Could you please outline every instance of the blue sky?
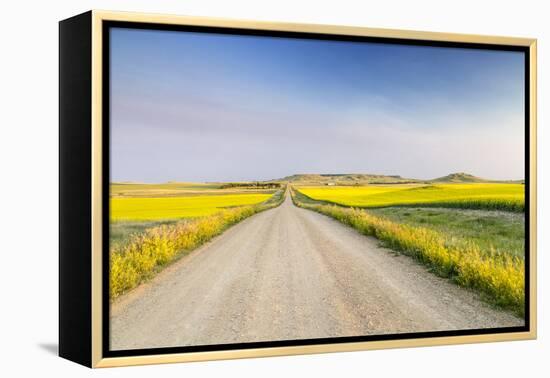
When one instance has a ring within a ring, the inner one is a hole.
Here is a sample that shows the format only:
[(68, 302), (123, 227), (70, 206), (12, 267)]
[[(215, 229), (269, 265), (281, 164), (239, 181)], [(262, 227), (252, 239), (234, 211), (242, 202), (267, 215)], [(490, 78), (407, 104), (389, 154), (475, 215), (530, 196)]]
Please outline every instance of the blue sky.
[(518, 179), (524, 177), (524, 117), (524, 66), (522, 53), (467, 49), (223, 35), (113, 28), (111, 34), (111, 181), (163, 182), (168, 181), (228, 181), (273, 179), (296, 173), (363, 173), (396, 174), (406, 177), (431, 178), (459, 171), (496, 179)]

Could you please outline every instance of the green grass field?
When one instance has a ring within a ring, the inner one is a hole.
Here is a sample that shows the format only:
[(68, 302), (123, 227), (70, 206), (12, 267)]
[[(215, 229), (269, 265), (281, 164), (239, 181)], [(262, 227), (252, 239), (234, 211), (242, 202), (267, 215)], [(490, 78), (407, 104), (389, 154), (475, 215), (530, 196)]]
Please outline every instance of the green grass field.
[(313, 199), (351, 207), (372, 208), (394, 206), (432, 206), (513, 211), (520, 212), (524, 211), (524, 185), (518, 184), (488, 183), (472, 183), (468, 184), (447, 184), (425, 185), (414, 184), (394, 185), (368, 185), (355, 187), (333, 186), (335, 187), (325, 186), (301, 187), (297, 188), (300, 192)]
[(446, 235), (447, 245), (462, 246), (473, 242), (484, 252), (496, 251), (500, 253), (510, 254), (520, 258), (524, 258), (525, 226), (525, 221), (523, 213), (509, 212), (461, 209), (408, 207), (388, 207), (367, 210), (372, 214), (388, 219), (394, 222), (411, 226), (428, 228)]

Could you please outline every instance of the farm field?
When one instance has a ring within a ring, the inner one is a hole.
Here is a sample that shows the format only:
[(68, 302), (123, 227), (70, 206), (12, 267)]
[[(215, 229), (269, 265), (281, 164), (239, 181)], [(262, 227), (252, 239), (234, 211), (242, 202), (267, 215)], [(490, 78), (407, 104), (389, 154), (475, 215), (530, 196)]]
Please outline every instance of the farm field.
[(477, 289), (490, 302), (523, 314), (524, 292), (524, 258), (525, 222), (523, 210), (523, 184), (470, 183), (464, 184), (409, 185), (345, 187), (296, 187), (293, 191), (293, 199), (298, 206), (322, 213), (354, 228), (364, 234), (377, 237), (386, 246), (412, 256), (429, 266), (435, 273), (449, 278), (461, 285)]
[(353, 207), (370, 208), (394, 206), (431, 206), (501, 210), (522, 212), (524, 208), (524, 185), (520, 184), (486, 183), (469, 183), (467, 184), (432, 184), (428, 185), (416, 184), (392, 185), (339, 186), (326, 186), (298, 187), (300, 192), (313, 199)]
[(220, 188), (221, 184), (215, 183), (199, 183), (177, 182), (170, 182), (166, 183), (157, 184), (139, 183), (111, 183), (110, 188), (110, 197), (133, 197), (146, 196), (144, 197), (158, 196), (179, 195), (191, 193), (207, 193), (211, 190), (215, 190)]
[(194, 218), (213, 214), (224, 208), (257, 204), (265, 201), (271, 197), (273, 193), (238, 193), (230, 192), (226, 194), (218, 194), (182, 196), (174, 197), (170, 196), (166, 197), (135, 197), (111, 198), (111, 220), (115, 222), (118, 221), (148, 221), (169, 220), (188, 218)]
[[(522, 319), (482, 302), (474, 291), (462, 289), (448, 280), (435, 275), (409, 257), (386, 248), (373, 238), (360, 236), (354, 230), (323, 215), (294, 206), (287, 194), (281, 205), (240, 222), (193, 253), (196, 257), (177, 260), (166, 272), (155, 277), (151, 284), (112, 303), (112, 348), (163, 347), (185, 344), (231, 343), (237, 340), (248, 342), (262, 341), (272, 337), (283, 340), (291, 333), (308, 339), (337, 335), (355, 335), (363, 330), (381, 334), (459, 329), (474, 329), (523, 325)], [(118, 285), (112, 295), (125, 292), (124, 285)], [(118, 261), (122, 273), (132, 268)], [(125, 285), (133, 283), (131, 278), (120, 282)], [(177, 330), (180, 339), (172, 338)], [(246, 321), (238, 321), (244, 313)]]
[(110, 282), (111, 298), (115, 298), (150, 278), (164, 266), (215, 237), (229, 227), (254, 214), (278, 205), (282, 200), (284, 189), (261, 190), (256, 187), (251, 190), (247, 187), (229, 188), (220, 185), (167, 183), (169, 184), (113, 184), (110, 202)]
[(170, 225), (199, 217), (207, 216), (232, 207), (258, 204), (269, 199), (275, 193), (275, 189), (239, 188), (223, 188), (224, 183), (190, 183), (170, 182), (161, 184), (113, 183), (110, 188), (110, 242), (114, 245), (124, 244), (134, 235), (154, 227), (165, 225)]

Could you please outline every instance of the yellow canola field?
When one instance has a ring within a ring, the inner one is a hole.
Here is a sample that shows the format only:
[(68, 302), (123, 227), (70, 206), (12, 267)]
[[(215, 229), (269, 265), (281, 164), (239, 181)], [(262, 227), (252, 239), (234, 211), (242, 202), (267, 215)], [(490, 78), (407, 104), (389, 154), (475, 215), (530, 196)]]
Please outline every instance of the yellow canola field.
[(175, 219), (192, 218), (210, 215), (226, 208), (258, 204), (267, 200), (273, 195), (269, 193), (263, 194), (259, 193), (243, 194), (211, 195), (199, 196), (177, 197), (163, 197), (149, 198), (143, 197), (111, 198), (110, 203), (111, 217), (111, 221), (145, 221)]

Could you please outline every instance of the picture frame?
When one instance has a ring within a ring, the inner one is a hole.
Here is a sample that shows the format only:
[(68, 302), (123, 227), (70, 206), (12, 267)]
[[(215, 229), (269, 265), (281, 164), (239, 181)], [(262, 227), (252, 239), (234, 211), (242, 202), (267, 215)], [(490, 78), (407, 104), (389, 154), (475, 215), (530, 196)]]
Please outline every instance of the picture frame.
[[(88, 367), (105, 367), (318, 353), (536, 339), (537, 332), (536, 247), (537, 172), (536, 167), (536, 39), (367, 28), (346, 26), (279, 23), (93, 10), (59, 22), (59, 53), (60, 200), (59, 261), (59, 356)], [(524, 291), (525, 299), (524, 324), (518, 327), (412, 332), (318, 338), (314, 339), (271, 340), (223, 344), (175, 346), (114, 350), (110, 349), (109, 244), (110, 161), (112, 150), (109, 128), (111, 103), (110, 94), (111, 82), (110, 31), (117, 27), (137, 30), (204, 33), (244, 36), (304, 39), (316, 41), (340, 41), (440, 48), (454, 48), (520, 52), (524, 58), (524, 182), (525, 193), (524, 214), (525, 222)]]

